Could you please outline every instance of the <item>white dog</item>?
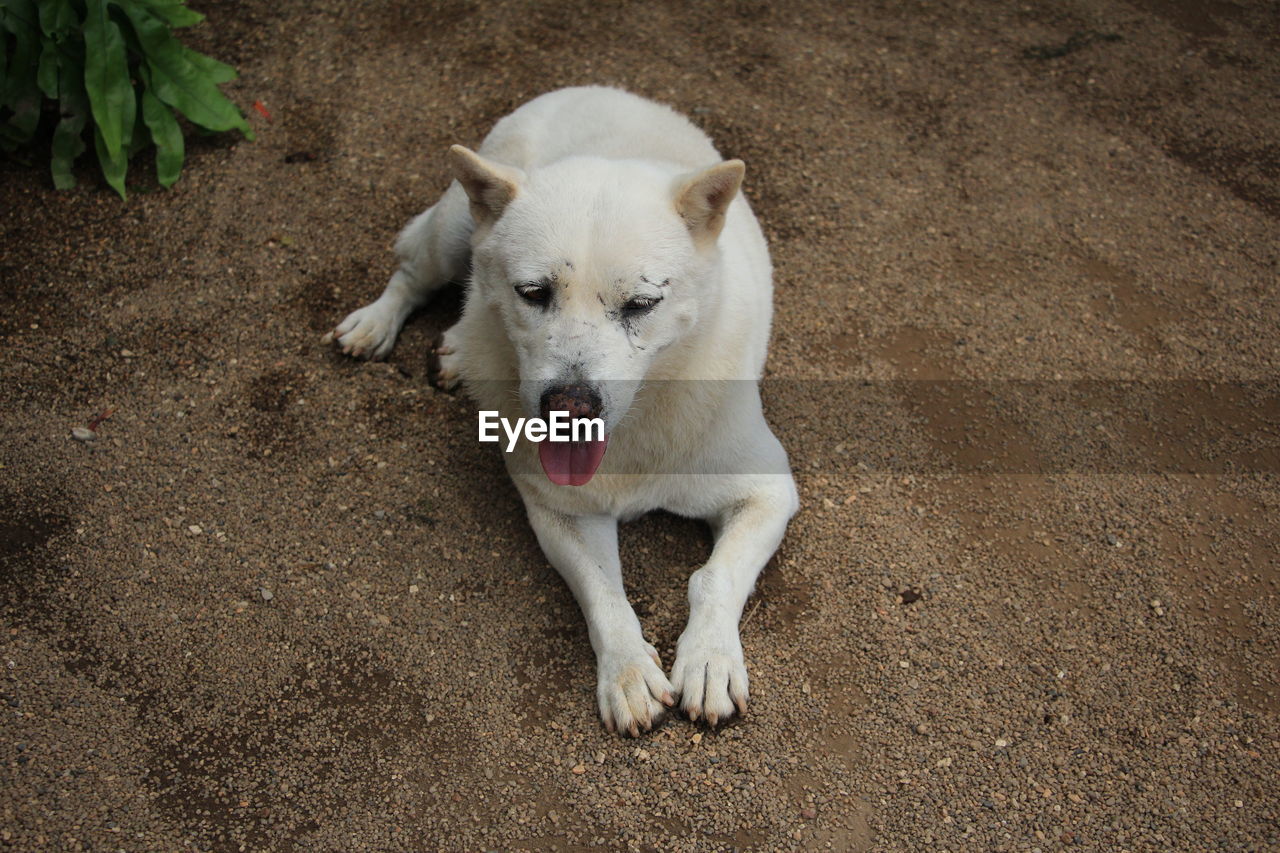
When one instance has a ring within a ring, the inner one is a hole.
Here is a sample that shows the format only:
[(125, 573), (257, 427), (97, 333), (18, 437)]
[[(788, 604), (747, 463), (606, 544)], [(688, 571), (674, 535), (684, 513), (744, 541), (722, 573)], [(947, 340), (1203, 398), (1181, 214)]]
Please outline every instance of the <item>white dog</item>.
[[(544, 553), (572, 590), (585, 616), (597, 660), (599, 713), (608, 729), (634, 735), (651, 727), (678, 701), (689, 717), (715, 724), (746, 708), (749, 684), (737, 628), (746, 599), (799, 504), (785, 453), (763, 418), (758, 389), (771, 322), (771, 266), (764, 237), (739, 187), (745, 170), (741, 161), (724, 161), (704, 134), (671, 109), (615, 89), (585, 86), (552, 92), (527, 103), (495, 126), (477, 153), (456, 145), (450, 151), (455, 180), (440, 201), (406, 226), (395, 247), (402, 263), (377, 301), (351, 314), (326, 337), (352, 356), (379, 358), (388, 354), (406, 317), (444, 283), (471, 273), (464, 313), (437, 346), (439, 385), (463, 384), (477, 403), (512, 420), (555, 412), (604, 420), (605, 440), (564, 443), (520, 441), (505, 459)], [(709, 521), (716, 539), (711, 557), (688, 581), (689, 621), (679, 640), (669, 681), (624, 594), (616, 524), (657, 508)]]

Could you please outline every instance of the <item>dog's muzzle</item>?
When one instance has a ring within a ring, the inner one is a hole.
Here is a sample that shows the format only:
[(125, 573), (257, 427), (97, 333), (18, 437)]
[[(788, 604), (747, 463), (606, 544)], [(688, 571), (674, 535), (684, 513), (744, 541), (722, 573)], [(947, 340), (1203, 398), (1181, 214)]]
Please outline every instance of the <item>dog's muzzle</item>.
[[(552, 483), (561, 486), (584, 486), (592, 479), (604, 456), (608, 441), (607, 434), (602, 439), (564, 442), (543, 441), (538, 446), (539, 459), (545, 474)], [(572, 420), (601, 418), (602, 408), (601, 396), (597, 390), (584, 384), (569, 384), (549, 387), (540, 397), (540, 412), (543, 419), (548, 421), (553, 412), (567, 412)]]
[(572, 419), (589, 419), (601, 417), (602, 403), (600, 395), (595, 389), (582, 383), (549, 387), (540, 397), (540, 414), (546, 420), (553, 411), (566, 411)]

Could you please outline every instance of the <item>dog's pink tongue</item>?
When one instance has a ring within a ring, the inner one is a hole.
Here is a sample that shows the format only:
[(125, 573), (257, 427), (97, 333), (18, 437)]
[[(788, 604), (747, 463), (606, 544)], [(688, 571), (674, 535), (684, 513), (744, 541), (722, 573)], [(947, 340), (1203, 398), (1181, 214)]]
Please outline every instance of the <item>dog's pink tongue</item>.
[(556, 442), (545, 440), (539, 443), (539, 458), (545, 474), (554, 483), (558, 485), (583, 486), (592, 479), (604, 456), (608, 440), (607, 435), (604, 440), (577, 442)]

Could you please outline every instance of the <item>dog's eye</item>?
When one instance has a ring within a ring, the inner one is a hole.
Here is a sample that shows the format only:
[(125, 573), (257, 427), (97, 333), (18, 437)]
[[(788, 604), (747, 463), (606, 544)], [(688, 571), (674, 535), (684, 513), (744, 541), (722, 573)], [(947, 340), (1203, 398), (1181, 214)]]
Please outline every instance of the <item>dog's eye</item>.
[(646, 313), (651, 310), (661, 301), (661, 297), (634, 297), (624, 304), (623, 309), (624, 314), (633, 316)]
[(513, 289), (526, 301), (532, 304), (539, 305), (544, 305), (549, 301), (551, 294), (550, 288), (546, 284), (539, 282), (532, 282), (516, 285)]

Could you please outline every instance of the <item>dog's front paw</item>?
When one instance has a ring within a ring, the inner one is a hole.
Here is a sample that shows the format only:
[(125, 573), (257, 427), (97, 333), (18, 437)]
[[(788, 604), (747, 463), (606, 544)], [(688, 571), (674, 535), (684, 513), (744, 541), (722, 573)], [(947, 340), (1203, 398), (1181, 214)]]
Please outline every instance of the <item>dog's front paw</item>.
[(321, 340), (323, 344), (336, 343), (343, 353), (358, 358), (377, 360), (384, 358), (392, 349), (407, 314), (406, 307), (384, 297), (351, 313)]
[(433, 344), (428, 361), (428, 379), (433, 386), (443, 391), (450, 392), (454, 391), (460, 383), (459, 362), (460, 357), (453, 343), (453, 337), (447, 330)]
[(673, 705), (675, 692), (660, 666), (660, 659), (652, 646), (646, 643), (634, 650), (601, 654), (598, 663), (598, 701), (602, 720), (609, 731), (629, 734), (633, 737), (658, 725), (664, 716), (667, 707)]
[(718, 629), (708, 626), (697, 628), (691, 625), (682, 635), (678, 643), (671, 681), (681, 698), (680, 706), (693, 721), (702, 716), (712, 727), (731, 717), (735, 711), (745, 714), (748, 697), (748, 677), (736, 628)]

